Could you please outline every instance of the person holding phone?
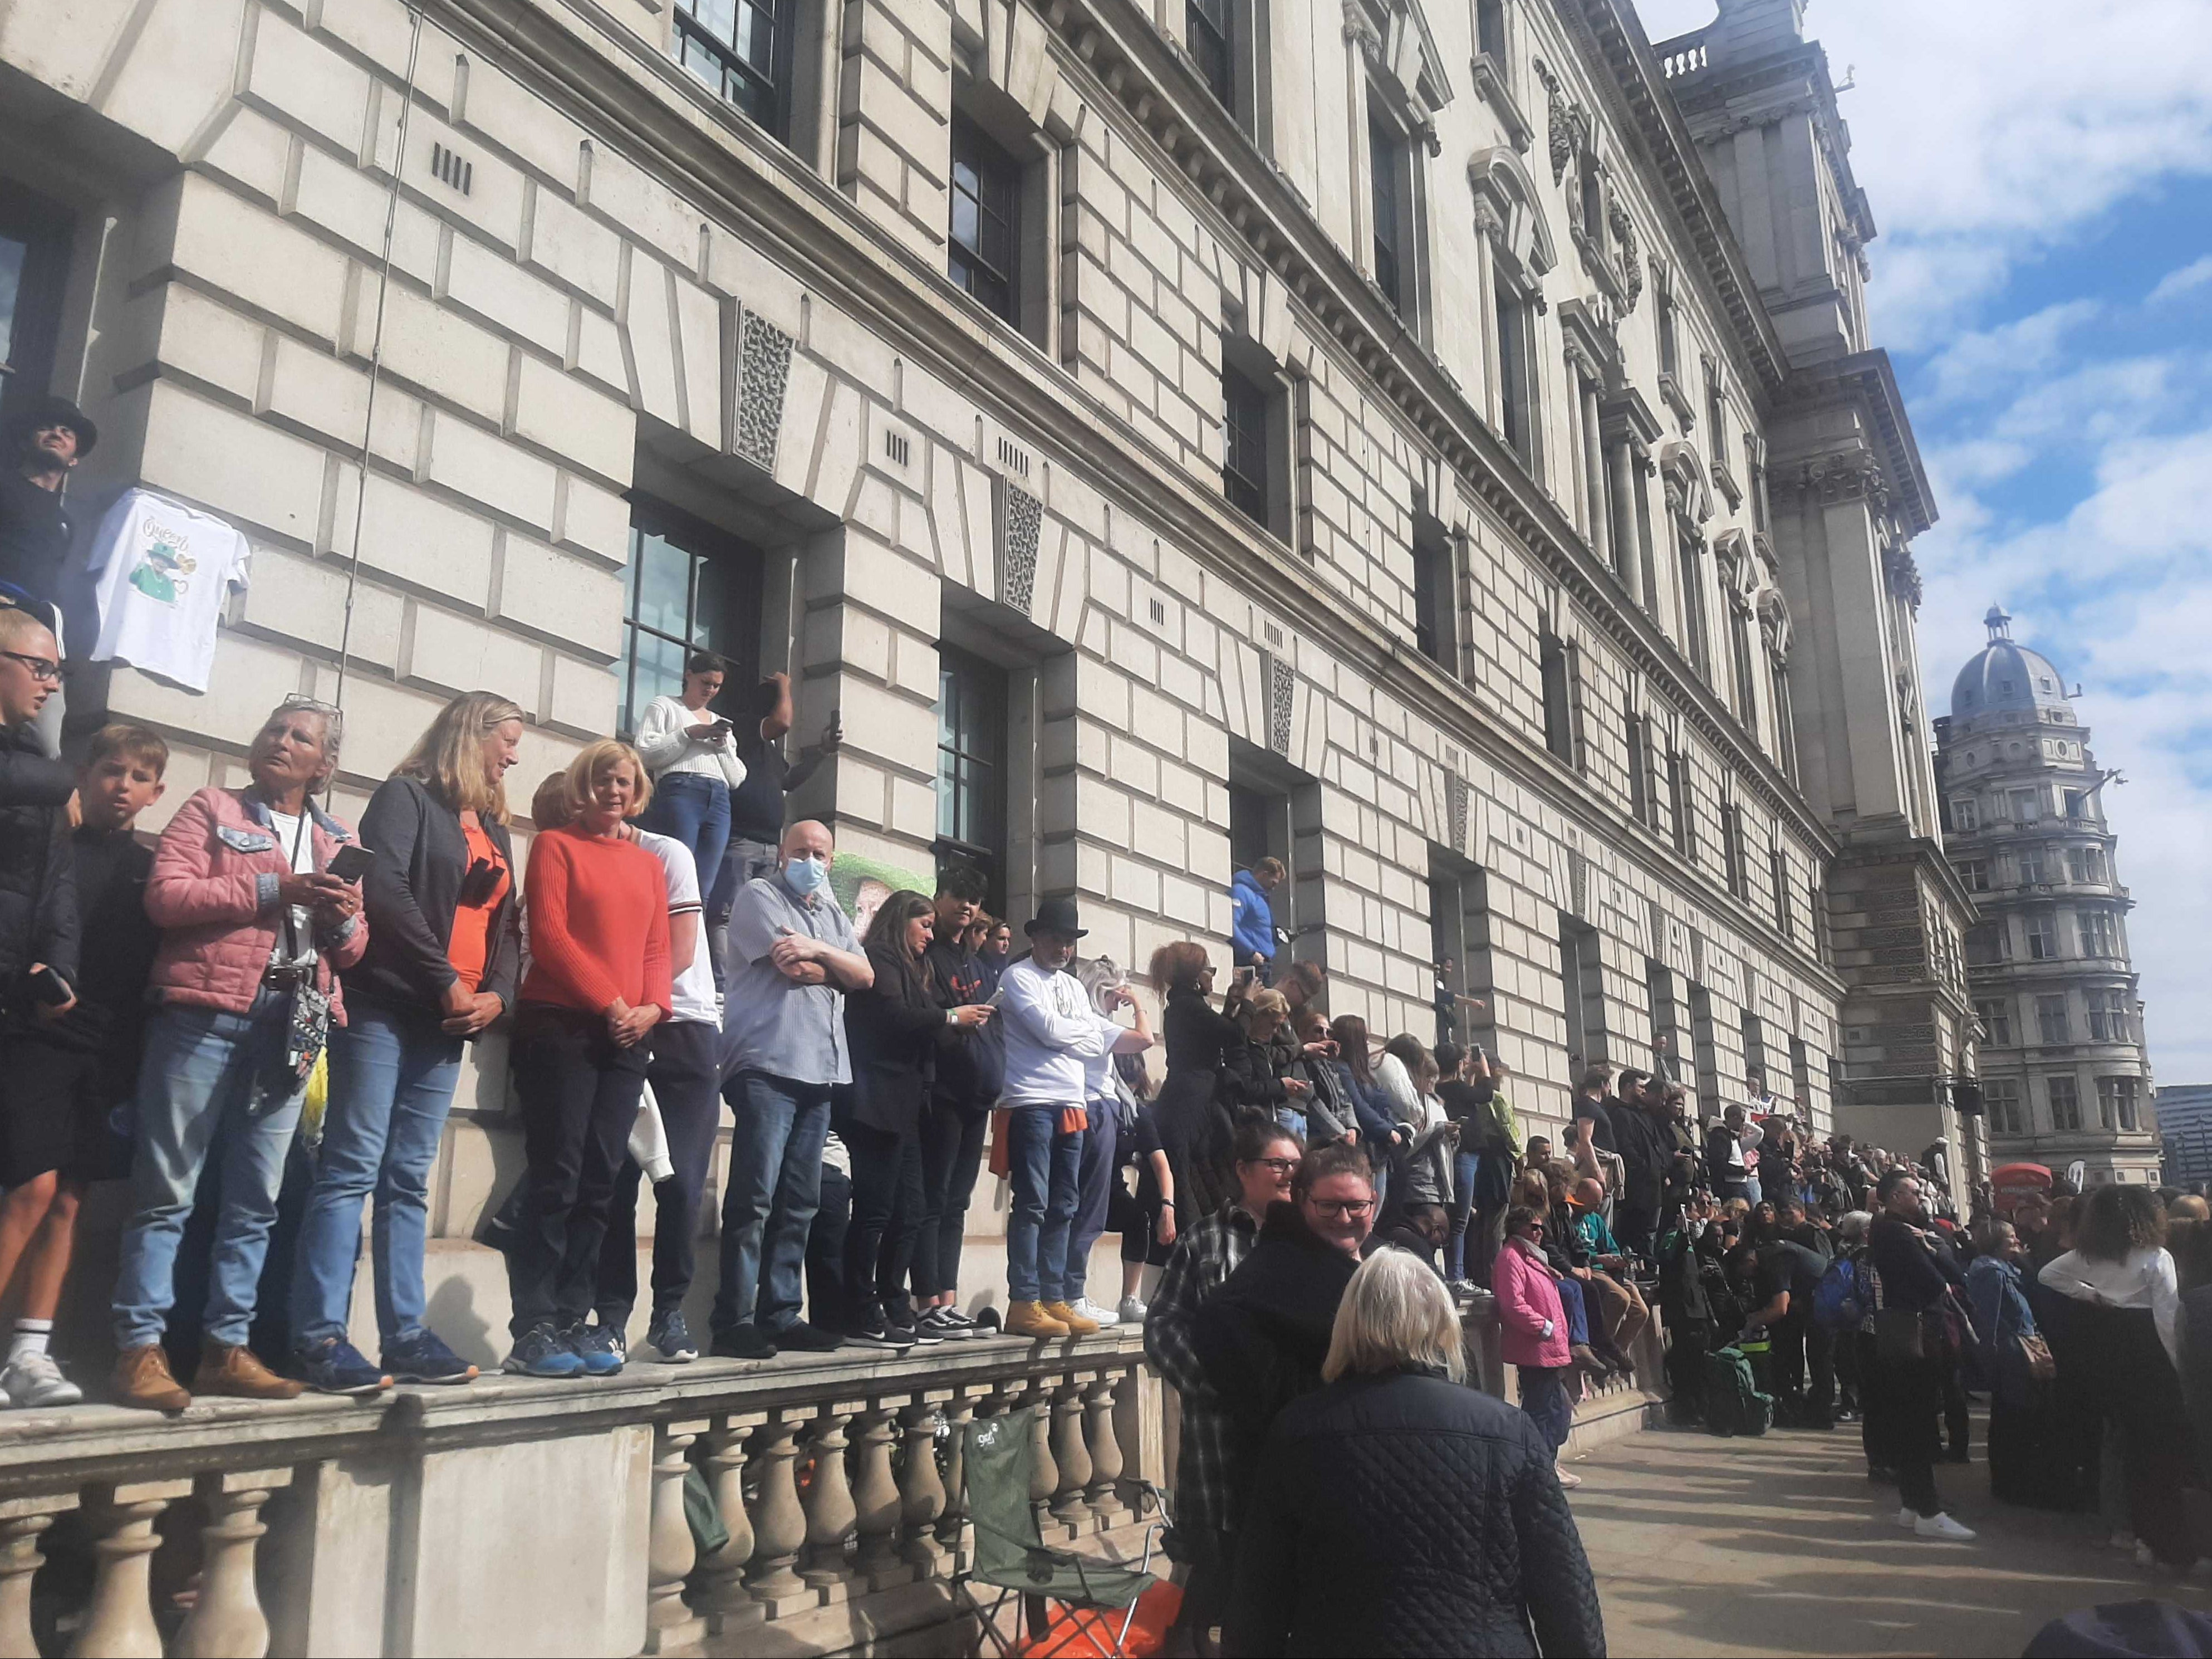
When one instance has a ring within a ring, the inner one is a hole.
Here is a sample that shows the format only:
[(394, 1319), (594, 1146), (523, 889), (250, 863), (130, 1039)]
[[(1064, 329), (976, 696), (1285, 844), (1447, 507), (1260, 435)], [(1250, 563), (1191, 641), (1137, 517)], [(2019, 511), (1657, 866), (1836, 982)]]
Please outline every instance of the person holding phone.
[[(138, 1087), (134, 1212), (125, 1227), (112, 1316), (118, 1356), (112, 1394), (118, 1404), (181, 1412), (197, 1393), (270, 1400), (296, 1397), (303, 1385), (275, 1374), (246, 1346), (284, 1168), (311, 1075), (328, 1030), (347, 1022), (340, 973), (361, 961), (369, 936), (359, 886), (330, 870), (353, 832), (312, 802), (337, 769), (343, 718), (335, 705), (295, 696), (274, 709), (249, 746), (247, 787), (200, 789), (181, 806), (162, 835), (144, 890), (147, 915), (165, 931), (149, 980), (154, 1002)], [(222, 1158), (221, 1193), (203, 1321), (204, 1351), (190, 1393), (173, 1376), (161, 1343), (175, 1291), (177, 1257), (203, 1169), (211, 1153)]]
[(747, 779), (732, 720), (714, 714), (709, 706), (723, 690), (727, 669), (722, 659), (710, 651), (694, 651), (687, 659), (680, 693), (655, 697), (639, 718), (635, 745), (651, 780), (650, 803), (637, 822), (640, 829), (669, 836), (686, 847), (703, 881), (711, 884), (720, 868), (731, 834), (733, 797)]
[[(344, 978), (351, 1018), (331, 1040), (331, 1088), (315, 1179), (301, 1226), (292, 1286), (293, 1326), (301, 1375), (319, 1393), (371, 1394), (398, 1380), (429, 1383), (467, 1382), (477, 1371), (427, 1328), (424, 1268), (428, 1180), (459, 1075), (463, 1048), (513, 1006), (522, 954), (503, 776), (519, 757), (524, 712), (507, 697), (477, 690), (449, 702), (370, 801), (361, 823), (364, 845), (340, 848), (331, 873), (349, 876), (359, 859), (371, 944)], [(374, 1365), (346, 1339), (362, 1201), (373, 1196), (372, 1257), (381, 1356)]]

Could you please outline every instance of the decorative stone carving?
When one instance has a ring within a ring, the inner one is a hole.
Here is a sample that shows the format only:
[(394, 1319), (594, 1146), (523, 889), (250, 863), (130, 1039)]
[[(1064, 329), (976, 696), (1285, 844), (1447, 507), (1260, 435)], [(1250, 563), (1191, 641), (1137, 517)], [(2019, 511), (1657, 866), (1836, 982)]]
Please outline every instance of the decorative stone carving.
[(1470, 787), (1463, 777), (1453, 772), (1445, 778), (1448, 829), (1450, 848), (1455, 853), (1464, 853), (1467, 846), (1470, 806)]
[(1825, 505), (1847, 500), (1865, 499), (1879, 510), (1886, 507), (1890, 495), (1884, 471), (1869, 451), (1856, 450), (1814, 459), (1802, 466), (1796, 481), (1801, 490), (1816, 496)]
[(1287, 758), (1291, 751), (1295, 677), (1290, 665), (1269, 653), (1262, 653), (1263, 687), (1267, 699), (1267, 740), (1270, 750)]
[(1617, 197), (1609, 203), (1607, 220), (1614, 237), (1624, 286), (1623, 313), (1633, 312), (1644, 289), (1644, 281), (1634, 219)]
[(794, 340), (757, 313), (749, 311), (743, 314), (740, 327), (740, 367), (737, 416), (736, 451), (740, 456), (767, 470), (774, 469)]
[(1026, 617), (1033, 605), (1042, 529), (1042, 501), (1036, 496), (1003, 477), (1000, 481), (1000, 593), (1002, 603)]
[(1922, 579), (1909, 545), (1900, 541), (1892, 544), (1884, 550), (1883, 559), (1885, 574), (1890, 586), (1917, 611), (1922, 603), (1923, 593)]

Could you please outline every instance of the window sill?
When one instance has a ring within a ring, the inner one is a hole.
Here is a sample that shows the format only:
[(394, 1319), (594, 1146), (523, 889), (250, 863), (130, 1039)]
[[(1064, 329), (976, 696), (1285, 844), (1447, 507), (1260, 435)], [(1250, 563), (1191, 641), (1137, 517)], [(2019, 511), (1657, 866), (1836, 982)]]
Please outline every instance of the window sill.
[(1662, 369), (1658, 380), (1658, 388), (1662, 398), (1675, 413), (1684, 432), (1693, 430), (1697, 422), (1695, 410), (1674, 372)]
[(1493, 107), (1516, 149), (1524, 155), (1531, 149), (1535, 131), (1510, 91), (1504, 67), (1488, 52), (1478, 52), (1471, 62), (1471, 79), (1479, 95)]
[(1725, 460), (1717, 454), (1709, 463), (1712, 483), (1727, 498), (1731, 512), (1741, 510), (1743, 500), (1743, 492)]

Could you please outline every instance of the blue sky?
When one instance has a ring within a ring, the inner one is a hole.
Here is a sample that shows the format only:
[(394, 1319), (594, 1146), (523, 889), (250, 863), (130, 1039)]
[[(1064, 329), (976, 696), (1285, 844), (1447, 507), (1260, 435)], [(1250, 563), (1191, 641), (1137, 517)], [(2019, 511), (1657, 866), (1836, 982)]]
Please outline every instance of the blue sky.
[[(1980, 617), (1993, 601), (2014, 613), (2015, 635), (2046, 653), (2085, 693), (2076, 704), (2100, 761), (2129, 780), (2106, 794), (2121, 876), (2138, 903), (2128, 922), (2160, 1083), (2212, 1081), (2212, 6), (2189, 0), (1814, 0), (1805, 25), (1827, 47), (1853, 135), (1853, 164), (1882, 234), (1871, 246), (1875, 336), (1895, 357), (1942, 519), (1915, 547), (1927, 586), (1919, 638), (1931, 710), (1944, 711), (1956, 668), (1984, 642)], [(1711, 21), (1716, 0), (1636, 0), (1650, 37), (1661, 40)]]

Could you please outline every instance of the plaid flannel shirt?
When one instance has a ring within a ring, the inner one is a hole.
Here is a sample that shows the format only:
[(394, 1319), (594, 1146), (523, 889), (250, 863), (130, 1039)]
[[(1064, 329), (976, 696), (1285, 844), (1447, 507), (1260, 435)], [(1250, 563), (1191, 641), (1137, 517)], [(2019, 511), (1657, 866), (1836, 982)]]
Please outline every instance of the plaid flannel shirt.
[(1240, 1265), (1256, 1239), (1258, 1223), (1233, 1203), (1200, 1222), (1177, 1242), (1150, 1304), (1145, 1334), (1146, 1354), (1158, 1375), (1178, 1392), (1182, 1404), (1174, 1522), (1182, 1542), (1207, 1551), (1239, 1520), (1238, 1494), (1232, 1490), (1230, 1424), (1218, 1405), (1192, 1346), (1191, 1334), (1200, 1306)]

